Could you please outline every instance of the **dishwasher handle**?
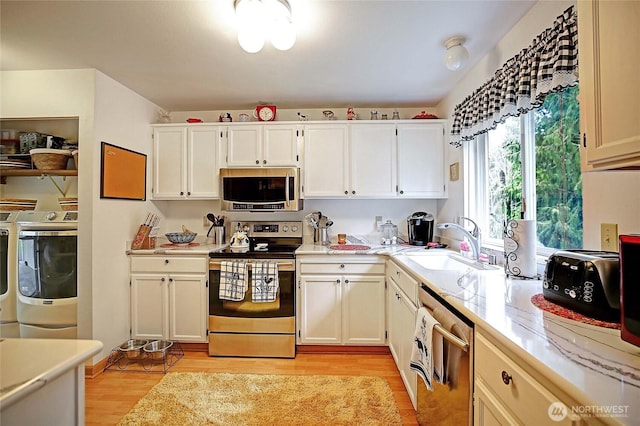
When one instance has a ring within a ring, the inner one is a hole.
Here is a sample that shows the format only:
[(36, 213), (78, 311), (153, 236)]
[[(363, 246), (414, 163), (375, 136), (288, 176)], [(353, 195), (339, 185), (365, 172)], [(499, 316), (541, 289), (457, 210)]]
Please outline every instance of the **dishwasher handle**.
[[(429, 307), (427, 302), (421, 300), (421, 304), (432, 314), (436, 307), (433, 305), (437, 305), (447, 310), (449, 314), (454, 316), (467, 324), (469, 320), (465, 318), (461, 318), (453, 312), (454, 308), (450, 307), (444, 300), (440, 301), (441, 298), (428, 288), (425, 284), (421, 283), (420, 287), (420, 291), (425, 293), (429, 301), (432, 301)], [(465, 339), (457, 336), (439, 324), (435, 324), (434, 329), (448, 341), (465, 352), (469, 352), (469, 342)]]

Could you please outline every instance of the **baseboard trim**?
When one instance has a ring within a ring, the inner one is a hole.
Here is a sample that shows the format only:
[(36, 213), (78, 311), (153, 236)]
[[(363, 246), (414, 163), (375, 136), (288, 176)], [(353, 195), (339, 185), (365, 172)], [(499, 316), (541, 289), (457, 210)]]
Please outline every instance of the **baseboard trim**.
[(329, 354), (390, 354), (389, 346), (354, 346), (332, 345), (296, 345), (296, 353), (309, 353), (320, 354), (324, 353)]

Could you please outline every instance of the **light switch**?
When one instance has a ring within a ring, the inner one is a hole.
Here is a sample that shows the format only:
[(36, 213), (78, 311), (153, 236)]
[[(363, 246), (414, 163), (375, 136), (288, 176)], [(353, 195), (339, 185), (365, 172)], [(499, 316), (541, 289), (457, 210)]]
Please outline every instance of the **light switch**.
[(618, 252), (618, 231), (617, 224), (607, 223), (601, 223), (601, 250), (607, 251), (611, 251)]

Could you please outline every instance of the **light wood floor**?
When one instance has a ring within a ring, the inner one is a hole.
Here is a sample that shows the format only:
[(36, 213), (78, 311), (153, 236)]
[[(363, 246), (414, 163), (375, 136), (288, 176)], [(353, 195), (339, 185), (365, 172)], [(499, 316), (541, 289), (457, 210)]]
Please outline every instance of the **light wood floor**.
[[(404, 425), (417, 425), (415, 413), (391, 355), (387, 354), (324, 354), (298, 353), (295, 359), (229, 358), (210, 357), (204, 352), (185, 352), (185, 356), (170, 368), (169, 372), (214, 372), (303, 375), (364, 375), (385, 377), (393, 391)], [(93, 378), (86, 378), (86, 425), (114, 425), (163, 377), (162, 373), (117, 371), (110, 369)]]

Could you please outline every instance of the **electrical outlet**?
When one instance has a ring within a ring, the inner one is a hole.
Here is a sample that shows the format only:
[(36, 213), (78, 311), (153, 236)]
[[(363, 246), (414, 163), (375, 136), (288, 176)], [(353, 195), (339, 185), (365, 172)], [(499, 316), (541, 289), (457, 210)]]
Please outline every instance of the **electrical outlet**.
[(376, 226), (376, 228), (378, 232), (381, 231), (381, 227), (383, 224), (382, 216), (375, 216)]
[(208, 219), (206, 215), (204, 216), (203, 217), (203, 226), (206, 227), (210, 225), (210, 221)]
[(601, 223), (601, 250), (608, 251), (618, 251), (618, 229), (617, 224), (607, 223)]

